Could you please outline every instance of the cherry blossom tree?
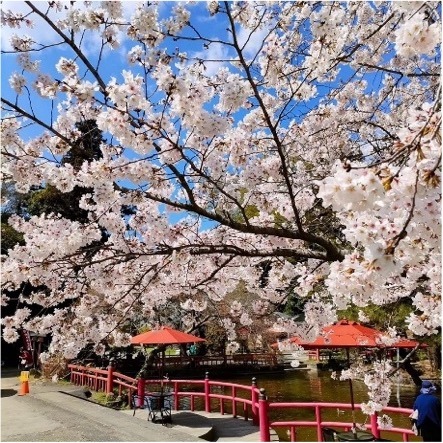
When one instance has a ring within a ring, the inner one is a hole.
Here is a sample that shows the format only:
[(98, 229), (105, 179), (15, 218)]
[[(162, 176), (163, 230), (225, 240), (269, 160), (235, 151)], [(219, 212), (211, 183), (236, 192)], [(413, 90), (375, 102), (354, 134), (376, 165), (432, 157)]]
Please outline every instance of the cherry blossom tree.
[[(48, 288), (24, 298), (15, 316), (3, 319), (3, 339), (15, 341), (18, 327), (53, 335), (50, 350), (73, 358), (84, 345), (92, 343), (99, 354), (107, 342), (119, 346), (130, 343), (121, 326), (136, 312), (147, 319), (160, 305), (186, 295), (189, 300), (181, 303), (184, 321), (222, 300), (242, 282), (256, 297), (252, 311), (245, 311), (238, 301), (231, 307), (245, 326), (283, 299), (290, 284), (305, 301), (305, 324), (286, 322), (279, 327), (307, 338), (316, 336), (321, 327), (337, 320), (337, 310), (353, 306), (382, 305), (409, 298), (415, 311), (404, 321), (415, 335), (437, 334), (441, 325), (440, 186), (441, 163), (440, 60), (441, 7), (438, 2), (192, 2), (132, 4), (116, 2), (25, 2), (2, 10), (2, 27), (9, 30), (10, 41), (3, 44), (3, 60), (16, 65), (2, 94), (2, 175), (23, 193), (36, 186), (53, 186), (65, 193), (76, 187), (93, 189), (82, 197), (78, 206), (88, 213), (88, 222), (71, 221), (53, 212), (28, 218), (10, 217), (10, 224), (23, 235), (26, 245), (17, 245), (2, 258), (3, 305), (8, 303), (7, 293), (27, 283)], [(60, 160), (79, 138), (78, 123), (93, 119), (103, 134), (100, 158), (85, 162), (77, 169)], [(235, 341), (234, 321), (228, 316), (220, 320), (230, 340)], [(372, 394), (369, 412), (388, 400)], [(41, 305), (43, 314), (33, 317), (28, 306)], [(376, 393), (376, 377), (368, 377), (368, 385)], [(95, 249), (104, 230), (108, 239)], [(132, 207), (132, 215), (125, 215), (122, 207)], [(269, 271), (263, 284), (263, 262)], [(388, 342), (395, 339), (395, 331), (390, 331)]]

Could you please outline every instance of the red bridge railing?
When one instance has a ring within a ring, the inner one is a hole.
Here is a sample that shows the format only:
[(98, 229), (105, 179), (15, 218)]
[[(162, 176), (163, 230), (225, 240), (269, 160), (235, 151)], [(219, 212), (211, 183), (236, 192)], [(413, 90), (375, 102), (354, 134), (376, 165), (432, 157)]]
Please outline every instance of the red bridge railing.
[[(71, 369), (70, 380), (72, 384), (89, 387), (91, 390), (109, 393), (117, 392), (120, 397), (126, 396), (130, 405), (132, 395), (137, 393), (142, 401), (145, 392), (167, 389), (173, 393), (175, 410), (204, 410), (208, 412), (214, 412), (218, 410), (221, 414), (230, 414), (234, 417), (240, 416), (247, 420), (251, 419), (254, 424), (260, 427), (260, 442), (270, 442), (270, 429), (287, 428), (291, 443), (297, 441), (297, 429), (309, 427), (316, 429), (317, 441), (323, 441), (321, 427), (336, 427), (351, 430), (352, 422), (334, 421), (326, 421), (322, 419), (323, 412), (333, 409), (342, 410), (351, 409), (351, 405), (344, 403), (298, 402), (269, 402), (264, 389), (259, 389), (254, 377), (251, 386), (242, 385), (234, 383), (210, 380), (207, 372), (204, 380), (177, 380), (167, 381), (156, 379), (135, 379), (116, 372), (111, 365), (107, 370), (71, 364), (67, 366)], [(297, 410), (310, 410), (314, 412), (315, 420), (271, 421), (272, 413), (281, 409), (292, 409), (297, 416)], [(377, 422), (377, 413), (370, 417), (370, 422), (367, 428), (376, 438), (380, 438), (381, 432)], [(385, 407), (382, 412), (389, 413), (399, 416), (407, 416), (413, 411), (407, 408)], [(414, 435), (411, 430), (400, 427), (391, 427), (388, 432), (402, 435), (402, 441), (409, 441), (409, 436)], [(355, 404), (355, 410), (361, 410), (360, 404)]]

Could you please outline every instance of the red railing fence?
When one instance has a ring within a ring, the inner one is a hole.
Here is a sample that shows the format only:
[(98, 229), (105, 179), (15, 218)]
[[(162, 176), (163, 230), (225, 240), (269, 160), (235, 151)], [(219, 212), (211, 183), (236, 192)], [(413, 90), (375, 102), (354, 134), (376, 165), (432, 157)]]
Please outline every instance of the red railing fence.
[[(322, 412), (332, 409), (349, 410), (352, 405), (344, 403), (302, 402), (269, 402), (264, 388), (258, 389), (256, 378), (252, 378), (251, 386), (242, 385), (234, 383), (210, 380), (207, 371), (204, 380), (177, 380), (167, 381), (156, 379), (131, 378), (115, 371), (111, 364), (107, 370), (71, 364), (67, 366), (71, 369), (70, 380), (72, 384), (86, 386), (95, 391), (100, 391), (109, 394), (117, 390), (120, 396), (126, 395), (130, 405), (132, 394), (137, 393), (141, 402), (138, 406), (142, 406), (145, 393), (160, 389), (170, 389), (173, 396), (175, 410), (188, 409), (192, 411), (199, 409), (209, 412), (214, 412), (217, 408), (221, 414), (231, 413), (234, 417), (241, 416), (248, 421), (250, 417), (254, 425), (259, 425), (261, 442), (270, 442), (270, 429), (287, 428), (291, 443), (297, 441), (297, 432), (299, 428), (310, 427), (316, 429), (317, 441), (322, 441), (322, 427), (336, 427), (350, 430), (353, 423), (337, 421), (323, 421)], [(313, 409), (315, 420), (270, 421), (272, 413), (281, 409), (289, 409), (294, 410), (294, 417), (297, 410)], [(370, 417), (368, 429), (376, 438), (380, 438), (380, 430), (377, 420), (377, 413)], [(402, 435), (402, 441), (409, 441), (409, 436), (414, 435), (412, 430), (399, 427), (391, 427), (388, 432)], [(388, 412), (392, 414), (408, 416), (413, 410), (407, 408), (385, 407), (382, 412)], [(356, 404), (354, 408), (362, 410), (360, 404)]]

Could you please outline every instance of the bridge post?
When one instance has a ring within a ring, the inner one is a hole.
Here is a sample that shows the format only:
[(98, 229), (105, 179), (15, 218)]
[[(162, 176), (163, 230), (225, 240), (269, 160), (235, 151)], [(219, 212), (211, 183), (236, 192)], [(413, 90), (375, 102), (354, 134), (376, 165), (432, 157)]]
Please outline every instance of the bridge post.
[(255, 377), (252, 378), (251, 395), (251, 403), (252, 421), (254, 425), (258, 425), (259, 421), (257, 409), (258, 397), (256, 390), (257, 386), (257, 382)]
[(211, 412), (210, 407), (210, 395), (209, 376), (209, 372), (206, 372), (205, 375), (204, 385), (205, 399), (205, 412)]
[(316, 420), (317, 426), (316, 424), (317, 430), (317, 438), (319, 442), (323, 440), (323, 436), (321, 424), (322, 420), (321, 413), (321, 409), (319, 405), (316, 405), (315, 408), (315, 414)]
[(113, 392), (113, 375), (114, 369), (113, 364), (113, 360), (111, 359), (108, 366), (107, 382), (106, 389), (106, 393), (109, 394)]
[(138, 406), (139, 408), (143, 408), (144, 404), (145, 386), (145, 380), (144, 378), (141, 378), (137, 379), (137, 384)]
[(260, 439), (261, 442), (270, 442), (270, 435), (269, 422), (268, 411), (269, 407), (266, 394), (264, 388), (261, 388), (259, 398), (259, 417)]
[(380, 432), (377, 421), (377, 412), (373, 412), (375, 413), (370, 416), (371, 429), (371, 433), (377, 438), (380, 438)]
[(236, 387), (234, 386), (231, 387), (232, 403), (232, 414), (234, 418), (237, 418), (237, 405), (235, 400), (236, 396)]

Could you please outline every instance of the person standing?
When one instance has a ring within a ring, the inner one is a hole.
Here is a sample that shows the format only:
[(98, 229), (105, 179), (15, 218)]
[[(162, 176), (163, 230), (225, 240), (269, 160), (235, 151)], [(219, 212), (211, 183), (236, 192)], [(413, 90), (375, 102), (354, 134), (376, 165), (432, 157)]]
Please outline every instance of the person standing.
[(425, 380), (422, 384), (420, 392), (415, 401), (413, 407), (414, 412), (417, 411), (416, 426), (420, 435), (423, 439), (423, 441), (440, 442), (442, 441), (441, 407), (441, 402), (434, 394), (437, 390), (434, 384), (429, 381)]

